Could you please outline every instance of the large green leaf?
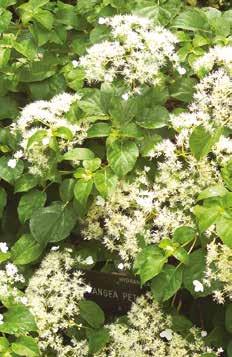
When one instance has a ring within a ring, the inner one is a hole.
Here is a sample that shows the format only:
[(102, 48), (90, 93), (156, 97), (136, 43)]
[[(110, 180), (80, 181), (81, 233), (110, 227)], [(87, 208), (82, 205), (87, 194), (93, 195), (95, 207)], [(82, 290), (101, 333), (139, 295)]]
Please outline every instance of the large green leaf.
[(232, 248), (232, 217), (227, 217), (221, 216), (217, 221), (216, 226), (216, 230), (219, 237), (220, 237), (224, 244), (225, 244), (231, 248)]
[(44, 248), (44, 246), (40, 244), (34, 239), (32, 235), (28, 234), (25, 234), (20, 237), (12, 247), (11, 250), (11, 259), (12, 257), (14, 263), (16, 264), (23, 265), (28, 264), (34, 261), (39, 258), (39, 257), (42, 253)]
[[(185, 288), (194, 296), (206, 296), (210, 294), (212, 289), (207, 286), (207, 285), (203, 283), (205, 276), (206, 266), (205, 253), (203, 250), (199, 249), (190, 254), (189, 259), (189, 264), (184, 268), (183, 279), (183, 283)], [(195, 291), (194, 283), (193, 283), (195, 280), (203, 284), (203, 291)]]
[(36, 331), (37, 331), (37, 327), (33, 316), (30, 312), (29, 309), (24, 306), (20, 305), (17, 305), (10, 307), (8, 311), (4, 314), (4, 320), (3, 324), (0, 325), (0, 331), (4, 333), (11, 334), (22, 334), (27, 332)]
[(83, 300), (79, 302), (80, 317), (81, 316), (91, 327), (95, 328), (99, 328), (104, 325), (105, 318), (103, 310), (94, 302), (92, 301)]
[(196, 205), (198, 206), (195, 206), (193, 211), (197, 218), (200, 232), (203, 232), (213, 224), (216, 223), (217, 220), (220, 216), (221, 210), (219, 206), (207, 207)]
[(24, 167), (23, 162), (20, 160), (17, 162), (15, 167), (13, 168), (9, 166), (9, 162), (11, 159), (10, 157), (6, 156), (2, 156), (0, 159), (0, 178), (1, 178), (9, 183), (12, 183), (20, 177), (23, 171)]
[(135, 260), (134, 267), (136, 274), (140, 275), (141, 283), (143, 284), (147, 282), (149, 280), (153, 278), (160, 273), (164, 265), (167, 261), (167, 258), (159, 247), (155, 246), (151, 245), (153, 246), (148, 246), (143, 249), (137, 256)]
[(45, 244), (49, 242), (56, 242), (65, 239), (71, 232), (75, 225), (76, 221), (76, 216), (72, 208), (61, 203), (57, 202), (50, 206), (36, 210), (33, 215), (30, 221), (30, 226), (31, 232), (34, 238), (41, 244)]
[(194, 130), (191, 135), (189, 141), (190, 148), (192, 153), (198, 161), (199, 160), (201, 159), (209, 153), (212, 148), (213, 145), (219, 140), (221, 133), (221, 129), (218, 129), (213, 135), (206, 131), (206, 130), (203, 126), (199, 126), (194, 129)]
[(17, 117), (18, 113), (18, 105), (16, 101), (16, 100), (11, 97), (7, 96), (3, 97), (0, 97), (0, 120), (3, 119), (14, 119)]
[(182, 283), (182, 281), (183, 265), (178, 268), (171, 265), (166, 265), (161, 273), (152, 279), (151, 286), (151, 290), (153, 295), (157, 301), (165, 301), (172, 297), (181, 287)]
[(144, 128), (149, 129), (154, 129), (161, 128), (167, 125), (168, 123), (169, 118), (169, 114), (168, 110), (164, 107), (159, 105), (157, 105), (151, 108), (145, 108), (142, 114), (138, 118), (136, 122), (137, 122), (137, 124)]
[(195, 88), (194, 87), (196, 83), (196, 80), (192, 78), (178, 78), (170, 87), (170, 93), (171, 97), (186, 103), (189, 103), (192, 99)]
[(15, 353), (20, 356), (31, 357), (36, 357), (40, 356), (40, 353), (38, 345), (36, 341), (33, 337), (29, 336), (21, 336), (13, 343), (12, 343), (11, 347), (14, 353)]
[(130, 141), (120, 140), (116, 140), (110, 145), (108, 145), (107, 150), (107, 158), (110, 165), (110, 166), (117, 176), (121, 177), (124, 176), (134, 168), (136, 161), (136, 160), (139, 155), (138, 147), (137, 146), (134, 142)]
[(0, 33), (4, 32), (8, 27), (11, 21), (12, 16), (11, 12), (5, 9), (1, 8), (0, 9)]
[(74, 195), (76, 200), (80, 205), (81, 207), (85, 207), (87, 203), (88, 198), (92, 190), (93, 185), (93, 181), (92, 179), (87, 181), (83, 179), (81, 179), (77, 181), (74, 187)]
[(89, 353), (92, 354), (98, 353), (110, 340), (110, 336), (108, 330), (105, 328), (102, 328), (98, 329), (89, 329), (87, 330), (87, 334), (89, 349)]
[(94, 183), (97, 189), (101, 195), (105, 198), (111, 194), (114, 190), (117, 184), (118, 180), (118, 178), (117, 177), (109, 167), (107, 167), (97, 171), (94, 176)]
[(46, 201), (46, 193), (41, 191), (35, 190), (33, 190), (23, 195), (20, 199), (19, 204), (17, 209), (19, 217), (19, 219), (21, 223), (25, 223), (28, 219), (30, 219), (34, 211), (44, 206)]
[(171, 26), (181, 29), (185, 30), (198, 31), (204, 31), (208, 32), (209, 30), (209, 26), (208, 22), (207, 17), (203, 11), (199, 9), (192, 8), (181, 13), (180, 14), (175, 20), (173, 25)]
[(64, 154), (63, 159), (66, 160), (75, 160), (73, 161), (84, 160), (92, 159), (94, 158), (94, 154), (90, 149), (86, 148), (76, 148), (74, 149), (73, 149)]

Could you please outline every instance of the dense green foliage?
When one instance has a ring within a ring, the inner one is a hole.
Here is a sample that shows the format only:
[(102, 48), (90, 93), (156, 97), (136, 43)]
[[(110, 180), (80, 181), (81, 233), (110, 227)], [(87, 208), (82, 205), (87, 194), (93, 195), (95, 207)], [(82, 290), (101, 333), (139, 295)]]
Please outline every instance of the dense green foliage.
[[(193, 324), (202, 329), (204, 343), (212, 349), (204, 353), (201, 346), (194, 352), (186, 346), (189, 356), (214, 357), (223, 347), (228, 357), (232, 356), (232, 195), (232, 159), (228, 147), (219, 148), (219, 142), (231, 140), (232, 10), (228, 1), (134, 0), (80, 0), (76, 1), (24, 0), (0, 0), (0, 214), (1, 218), (0, 269), (0, 353), (2, 357), (19, 356), (77, 356), (76, 350), (57, 350), (42, 334), (42, 320), (31, 300), (40, 285), (45, 270), (50, 271), (46, 256), (53, 253), (63, 262), (59, 265), (67, 274), (67, 285), (71, 284), (68, 275), (79, 269), (92, 269), (107, 272), (117, 272), (123, 269), (125, 273), (136, 275), (148, 288), (152, 296), (172, 318), (172, 330), (192, 344), (188, 332)], [(95, 303), (82, 299), (84, 289), (81, 281), (79, 293), (73, 292), (72, 298), (76, 305), (70, 314), (68, 325), (52, 330), (51, 334), (64, 337), (65, 347), (74, 339), (84, 345), (82, 355), (121, 356), (130, 357), (123, 354), (109, 354), (113, 327), (106, 324), (109, 319)], [(128, 13), (143, 19), (141, 23), (126, 24)], [(106, 22), (118, 15), (125, 15), (125, 23)], [(57, 249), (61, 252), (72, 249), (71, 258), (60, 258)], [(155, 50), (149, 36), (152, 32), (158, 37)], [(131, 29), (131, 39), (122, 29)], [(56, 272), (46, 273), (49, 280)], [(212, 257), (213, 243), (217, 253)], [(66, 303), (70, 297), (67, 286)], [(223, 270), (228, 270), (228, 277), (223, 275)], [(60, 296), (54, 287), (58, 301)]]

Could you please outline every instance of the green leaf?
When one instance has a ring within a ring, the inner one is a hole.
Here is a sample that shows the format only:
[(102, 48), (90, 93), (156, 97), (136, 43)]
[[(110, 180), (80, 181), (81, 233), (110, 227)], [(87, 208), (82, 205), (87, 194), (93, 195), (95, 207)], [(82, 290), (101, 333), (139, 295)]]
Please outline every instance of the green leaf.
[(164, 264), (167, 262), (167, 259), (163, 252), (159, 247), (155, 246), (151, 245), (153, 246), (148, 246), (143, 249), (137, 256), (135, 260), (134, 267), (136, 274), (140, 275), (141, 282), (142, 286), (145, 283), (149, 280), (153, 278), (161, 272)]
[(22, 175), (16, 180), (15, 185), (15, 193), (20, 192), (26, 192), (38, 185), (38, 177), (34, 176), (30, 174), (27, 173)]
[(228, 161), (226, 165), (222, 168), (221, 173), (224, 181), (229, 190), (232, 190), (232, 160), (231, 160), (229, 161)]
[(137, 103), (133, 98), (126, 101), (125, 101), (118, 97), (113, 97), (111, 101), (110, 112), (112, 122), (114, 127), (119, 127), (127, 125), (134, 118), (136, 114), (137, 108)]
[(117, 140), (107, 147), (107, 158), (110, 165), (110, 166), (117, 176), (121, 177), (124, 176), (134, 168), (136, 161), (136, 160), (139, 155), (139, 153), (137, 145), (133, 142), (131, 141)]
[(199, 249), (190, 254), (189, 259), (189, 264), (185, 266), (183, 274), (183, 283), (185, 288), (194, 296), (201, 296), (201, 297), (209, 295), (211, 291), (206, 285), (202, 285), (204, 286), (204, 291), (202, 292), (195, 292), (194, 287), (193, 281), (196, 280), (202, 283), (204, 278), (205, 278), (206, 264), (205, 257), (205, 253), (203, 250)]
[(77, 148), (73, 149), (64, 154), (63, 157), (64, 160), (72, 160), (76, 161), (81, 160), (87, 160), (92, 159), (94, 158), (94, 154), (90, 149), (84, 148)]
[(60, 197), (64, 203), (71, 201), (74, 195), (74, 188), (76, 180), (71, 178), (69, 179), (65, 179), (61, 184), (59, 188)]
[(8, 163), (11, 158), (6, 156), (2, 156), (0, 159), (0, 178), (1, 178), (9, 183), (12, 183), (20, 177), (23, 171), (24, 167), (23, 162), (20, 160), (18, 160), (16, 165), (15, 168), (10, 167), (9, 168)]
[(73, 139), (73, 135), (72, 131), (68, 128), (64, 127), (60, 127), (56, 128), (53, 132), (53, 134), (57, 137), (59, 137), (67, 140), (71, 140)]
[(13, 343), (12, 343), (11, 347), (14, 353), (15, 353), (20, 356), (31, 357), (37, 357), (41, 354), (40, 353), (37, 342), (36, 341), (33, 337), (29, 336), (21, 336)]
[(164, 107), (159, 105), (157, 105), (150, 108), (145, 108), (142, 114), (143, 115), (140, 115), (136, 121), (138, 125), (144, 128), (149, 129), (154, 129), (161, 128), (167, 125), (168, 123), (169, 118), (169, 114), (168, 110)]
[(51, 30), (53, 26), (54, 18), (51, 12), (47, 11), (48, 10), (39, 9), (36, 13), (34, 17), (34, 19), (38, 22), (45, 28), (48, 30)]
[(70, 27), (71, 28), (78, 28), (79, 24), (79, 19), (77, 15), (76, 8), (73, 6), (69, 4), (66, 4), (60, 1), (58, 1), (57, 4), (57, 10), (55, 16), (57, 22), (61, 24), (64, 24)]
[(189, 256), (186, 250), (182, 247), (178, 247), (173, 253), (173, 256), (182, 263), (184, 264), (188, 264), (189, 262)]
[(45, 244), (49, 242), (55, 242), (60, 241), (66, 238), (71, 232), (75, 225), (76, 221), (76, 216), (73, 210), (68, 206), (66, 206), (59, 202), (57, 202), (50, 206), (36, 210), (33, 215), (30, 221), (30, 226), (31, 232), (34, 238), (41, 244)]
[(47, 198), (45, 192), (37, 191), (39, 190), (33, 190), (23, 195), (20, 199), (19, 204), (17, 210), (20, 222), (23, 224), (24, 223), (32, 217), (33, 212), (40, 208), (44, 206)]
[(4, 188), (2, 187), (0, 187), (0, 217), (2, 217), (3, 213), (3, 211), (7, 203), (7, 194)]
[(232, 248), (232, 217), (226, 217), (222, 216), (217, 220), (216, 225), (216, 231), (218, 235), (223, 242), (225, 244), (231, 248)]
[(172, 327), (175, 332), (184, 333), (188, 332), (193, 326), (193, 323), (183, 315), (172, 315)]
[(0, 97), (0, 120), (11, 118), (9, 119), (14, 119), (17, 117), (18, 113), (18, 105), (16, 101), (12, 98), (8, 96), (4, 96), (6, 97)]
[(11, 49), (7, 48), (1, 48), (0, 46), (0, 67), (2, 67), (6, 66), (10, 58), (11, 53)]
[(225, 326), (227, 331), (232, 334), (232, 304), (231, 302), (228, 306), (227, 304), (225, 315)]
[(154, 278), (152, 279), (151, 286), (151, 290), (153, 295), (155, 299), (159, 302), (165, 301), (172, 297), (181, 287), (182, 283), (182, 279), (183, 267), (181, 266), (178, 268), (171, 265), (165, 265), (162, 272)]
[(192, 153), (197, 160), (199, 160), (206, 156), (210, 151), (213, 145), (218, 141), (221, 134), (221, 129), (218, 130), (212, 135), (208, 132), (206, 130), (203, 126), (197, 126), (193, 131), (190, 137), (189, 142), (190, 148)]
[(195, 89), (196, 80), (191, 78), (180, 78), (176, 80), (175, 83), (170, 86), (170, 93), (171, 97), (181, 101), (185, 103), (189, 103), (192, 99)]
[(203, 232), (213, 224), (216, 223), (217, 220), (220, 216), (221, 211), (220, 207), (216, 206), (210, 207), (206, 207), (197, 205), (197, 206), (194, 207), (193, 211), (195, 215), (197, 218), (200, 232), (202, 233)]
[(37, 260), (42, 253), (44, 248), (44, 246), (39, 244), (33, 237), (33, 236), (29, 234), (25, 234), (20, 237), (12, 247), (11, 250), (11, 257), (13, 260), (14, 264), (25, 265)]
[(172, 26), (180, 29), (194, 31), (200, 31), (209, 32), (209, 25), (207, 17), (203, 11), (199, 9), (190, 9), (180, 13), (180, 14), (175, 20), (173, 25)]
[(106, 137), (109, 136), (111, 129), (111, 125), (107, 123), (102, 122), (98, 122), (100, 123), (93, 124), (89, 129), (87, 133), (88, 138)]
[(95, 159), (83, 161), (83, 166), (87, 171), (94, 172), (101, 166), (101, 159), (97, 158), (93, 158)]
[(162, 141), (162, 137), (160, 135), (156, 134), (152, 131), (147, 131), (147, 133), (145, 133), (143, 141), (140, 144), (140, 152), (143, 157), (145, 157), (149, 156), (150, 152), (155, 149), (156, 145), (160, 142)]
[(196, 235), (196, 231), (191, 227), (186, 226), (182, 226), (182, 227), (177, 228), (174, 233), (173, 237), (173, 241), (176, 242), (177, 242), (182, 245), (190, 242), (194, 239)]
[(98, 191), (102, 197), (106, 198), (111, 195), (114, 191), (116, 187), (118, 180), (118, 178), (117, 177), (109, 167), (107, 167), (97, 171), (94, 176), (94, 183)]
[(203, 200), (212, 197), (220, 197), (225, 196), (228, 191), (222, 185), (218, 184), (219, 185), (212, 186), (207, 188), (200, 193), (197, 198), (197, 201)]
[(92, 301), (83, 300), (79, 302), (80, 317), (86, 321), (91, 327), (95, 328), (99, 328), (104, 325), (105, 319), (104, 313), (103, 311), (96, 303)]
[(81, 206), (81, 207), (85, 207), (87, 203), (88, 198), (92, 190), (93, 185), (93, 181), (92, 179), (87, 181), (83, 179), (81, 179), (77, 181), (74, 187), (74, 194), (75, 198), (77, 201)]
[(110, 336), (108, 331), (106, 328), (102, 328), (97, 330), (93, 329), (88, 329), (87, 332), (87, 336), (89, 348), (89, 352), (90, 354), (94, 354), (100, 352), (105, 345), (110, 341)]
[(0, 263), (2, 263), (8, 260), (11, 256), (10, 252), (5, 252), (7, 253), (1, 252), (0, 253)]
[(11, 12), (2, 8), (0, 8), (0, 34), (4, 32), (6, 29), (7, 31), (7, 29), (10, 24), (12, 16)]
[(26, 332), (37, 331), (37, 327), (33, 316), (30, 312), (29, 309), (24, 306), (20, 305), (17, 305), (10, 307), (6, 313), (4, 315), (3, 324), (0, 325), (0, 330), (2, 333), (13, 334), (22, 334)]
[(6, 337), (0, 337), (0, 353), (2, 353), (7, 351), (9, 347), (9, 343)]

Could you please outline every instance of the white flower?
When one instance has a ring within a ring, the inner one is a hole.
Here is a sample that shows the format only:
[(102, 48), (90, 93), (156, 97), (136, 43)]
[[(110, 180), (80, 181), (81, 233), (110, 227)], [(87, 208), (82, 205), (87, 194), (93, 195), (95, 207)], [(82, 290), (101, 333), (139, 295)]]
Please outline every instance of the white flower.
[(129, 99), (129, 93), (125, 93), (122, 95), (122, 99), (126, 101)]
[(8, 249), (7, 243), (5, 242), (0, 242), (0, 251), (3, 253), (7, 253)]
[(203, 338), (207, 336), (207, 331), (203, 330), (201, 331), (201, 335)]
[(98, 22), (101, 26), (102, 25), (106, 23), (106, 19), (102, 17), (101, 16), (98, 20)]
[(119, 264), (118, 265), (118, 269), (123, 270), (124, 269), (124, 265), (125, 264), (121, 263)]
[(0, 325), (4, 323), (3, 318), (4, 320), (4, 317), (1, 313), (0, 316)]
[(17, 159), (21, 159), (19, 158), (23, 157), (23, 152), (24, 151), (20, 150), (16, 152), (15, 151), (14, 158)]
[(44, 137), (42, 140), (42, 144), (45, 145), (45, 146), (49, 144), (50, 138), (48, 137)]
[(186, 69), (182, 67), (178, 67), (177, 70), (180, 75), (184, 75), (186, 73)]
[(196, 280), (194, 280), (193, 283), (194, 287), (194, 291), (197, 292), (202, 292), (204, 291), (204, 287), (203, 285), (200, 281)]
[(77, 60), (73, 60), (72, 63), (73, 67), (76, 68), (80, 65), (79, 64)]
[(168, 341), (172, 340), (172, 335), (173, 331), (171, 329), (167, 329), (165, 330), (160, 333), (160, 337), (162, 338), (166, 338)]
[(10, 263), (7, 263), (6, 266), (6, 272), (8, 276), (13, 277), (18, 273), (18, 269), (17, 268), (14, 264)]
[(10, 159), (7, 164), (9, 166), (7, 167), (14, 168), (15, 168), (17, 164), (17, 160), (15, 159)]
[(105, 203), (105, 201), (103, 197), (99, 196), (97, 196), (96, 199), (96, 205), (98, 206), (102, 206), (103, 207)]
[(22, 304), (27, 305), (28, 304), (28, 300), (27, 297), (23, 296), (25, 297), (21, 297), (20, 300)]
[(86, 287), (86, 291), (87, 293), (91, 293), (92, 291), (92, 287), (88, 285)]
[(217, 352), (219, 353), (223, 353), (224, 351), (225, 350), (221, 347), (219, 348), (218, 348)]
[(88, 256), (84, 261), (84, 263), (88, 265), (92, 265), (94, 262), (93, 258), (91, 257), (93, 256)]
[(50, 250), (52, 251), (56, 251), (59, 250), (59, 246), (52, 246)]

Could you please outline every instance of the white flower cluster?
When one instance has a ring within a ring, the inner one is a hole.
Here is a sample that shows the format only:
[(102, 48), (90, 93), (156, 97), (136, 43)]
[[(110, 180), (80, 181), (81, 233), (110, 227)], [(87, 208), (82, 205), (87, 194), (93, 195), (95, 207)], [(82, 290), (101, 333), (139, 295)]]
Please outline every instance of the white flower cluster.
[(227, 71), (228, 70), (231, 75), (232, 73), (232, 46), (214, 46), (216, 47), (210, 49), (209, 52), (208, 52), (193, 63), (193, 69), (197, 72), (202, 69), (208, 72), (212, 70), (215, 65), (225, 67)]
[(114, 192), (106, 200), (97, 198), (93, 203), (88, 212), (84, 222), (84, 226), (82, 230), (82, 234), (85, 239), (100, 239), (107, 248), (111, 251), (118, 252), (125, 265), (128, 266), (131, 258), (135, 257), (139, 250), (138, 237), (141, 234), (148, 243), (150, 239), (150, 235), (147, 223), (154, 208), (153, 203), (155, 193), (149, 190), (149, 184), (146, 177), (146, 173), (137, 176), (134, 182), (130, 184), (126, 182), (120, 182)]
[[(61, 152), (71, 149), (75, 144), (81, 144), (87, 135), (88, 124), (74, 123), (69, 120), (66, 115), (73, 103), (81, 99), (79, 95), (75, 94), (63, 93), (52, 98), (50, 101), (40, 100), (27, 105), (22, 111), (20, 116), (15, 123), (12, 124), (12, 132), (20, 134), (21, 140), (19, 144), (20, 149), (14, 154), (14, 158), (9, 161), (8, 166), (15, 167), (16, 163), (19, 158), (25, 158), (30, 164), (29, 170), (32, 174), (43, 175), (44, 170), (48, 170), (49, 166), (49, 155), (48, 151), (51, 140), (55, 135), (57, 144)], [(39, 139), (31, 143), (33, 137)]]
[[(6, 263), (5, 268), (0, 269), (0, 299), (3, 300), (12, 299), (15, 303), (19, 303), (26, 304), (27, 302), (22, 292), (16, 287), (17, 283), (24, 283), (25, 281), (23, 275), (19, 273), (18, 268), (12, 263), (7, 262), (9, 263)], [(9, 248), (3, 243), (1, 243), (1, 251), (7, 252), (6, 247)]]
[(121, 77), (130, 85), (138, 85), (146, 83), (153, 85), (159, 83), (159, 78), (160, 70), (164, 68), (169, 63), (182, 74), (186, 71), (180, 67), (179, 59), (175, 50), (175, 46), (177, 42), (177, 38), (169, 31), (160, 26), (154, 26), (149, 19), (132, 15), (118, 15), (108, 18), (100, 18), (99, 22), (108, 26), (111, 28), (111, 33), (112, 41), (104, 41), (94, 45), (87, 50), (87, 54), (79, 59), (79, 65), (84, 69), (87, 80), (91, 82), (100, 81), (112, 82), (116, 78)]
[(132, 357), (136, 356), (143, 357), (158, 357), (156, 356), (165, 357), (169, 356), (188, 357), (198, 357), (202, 354), (208, 352), (208, 353), (213, 352), (212, 349), (205, 346), (201, 335), (201, 331), (194, 328), (189, 329), (189, 341), (181, 336), (181, 335), (172, 330), (172, 326), (171, 317), (163, 313), (157, 303), (147, 296), (140, 296), (132, 306), (131, 311), (127, 314), (128, 323), (115, 323), (107, 326), (109, 330), (111, 338), (111, 343), (105, 348), (103, 352), (99, 354), (99, 357), (116, 357), (121, 356)]
[(52, 251), (43, 260), (39, 269), (34, 274), (30, 280), (26, 292), (26, 296), (28, 300), (29, 307), (37, 322), (39, 337), (39, 345), (44, 354), (48, 350), (52, 350), (54, 354), (59, 357), (67, 357), (85, 356), (89, 353), (86, 341), (77, 341), (74, 337), (71, 344), (65, 342), (64, 331), (70, 327), (75, 325), (75, 319), (79, 313), (78, 302), (83, 299), (84, 293), (88, 290), (88, 286), (84, 284), (81, 272), (73, 269), (75, 261), (71, 256), (71, 250), (67, 249), (64, 251)]
[(182, 225), (193, 226), (194, 222), (191, 211), (194, 205), (196, 198), (200, 191), (209, 186), (221, 182), (220, 173), (215, 162), (211, 161), (207, 158), (197, 161), (191, 154), (186, 147), (177, 145), (180, 141), (177, 136), (175, 145), (168, 138), (156, 146), (156, 148), (152, 155), (159, 159), (158, 164), (157, 171), (153, 188), (154, 196), (154, 209), (155, 211), (153, 223), (153, 230), (152, 234), (154, 243), (165, 237), (171, 237), (175, 229)]
[(217, 243), (213, 240), (207, 247), (207, 254), (206, 258), (207, 268), (205, 274), (205, 285), (211, 286), (213, 282), (220, 282), (222, 285), (218, 289), (213, 292), (214, 297), (217, 302), (223, 305), (227, 296), (232, 302), (232, 249), (226, 245)]
[(200, 125), (204, 126), (208, 131), (212, 131), (214, 128), (226, 126), (232, 130), (232, 78), (222, 67), (204, 77), (196, 86), (196, 93), (194, 94), (193, 101), (189, 108), (189, 112), (183, 113), (176, 116), (171, 116), (171, 123), (176, 130), (180, 131), (184, 129), (190, 134), (193, 128)]

